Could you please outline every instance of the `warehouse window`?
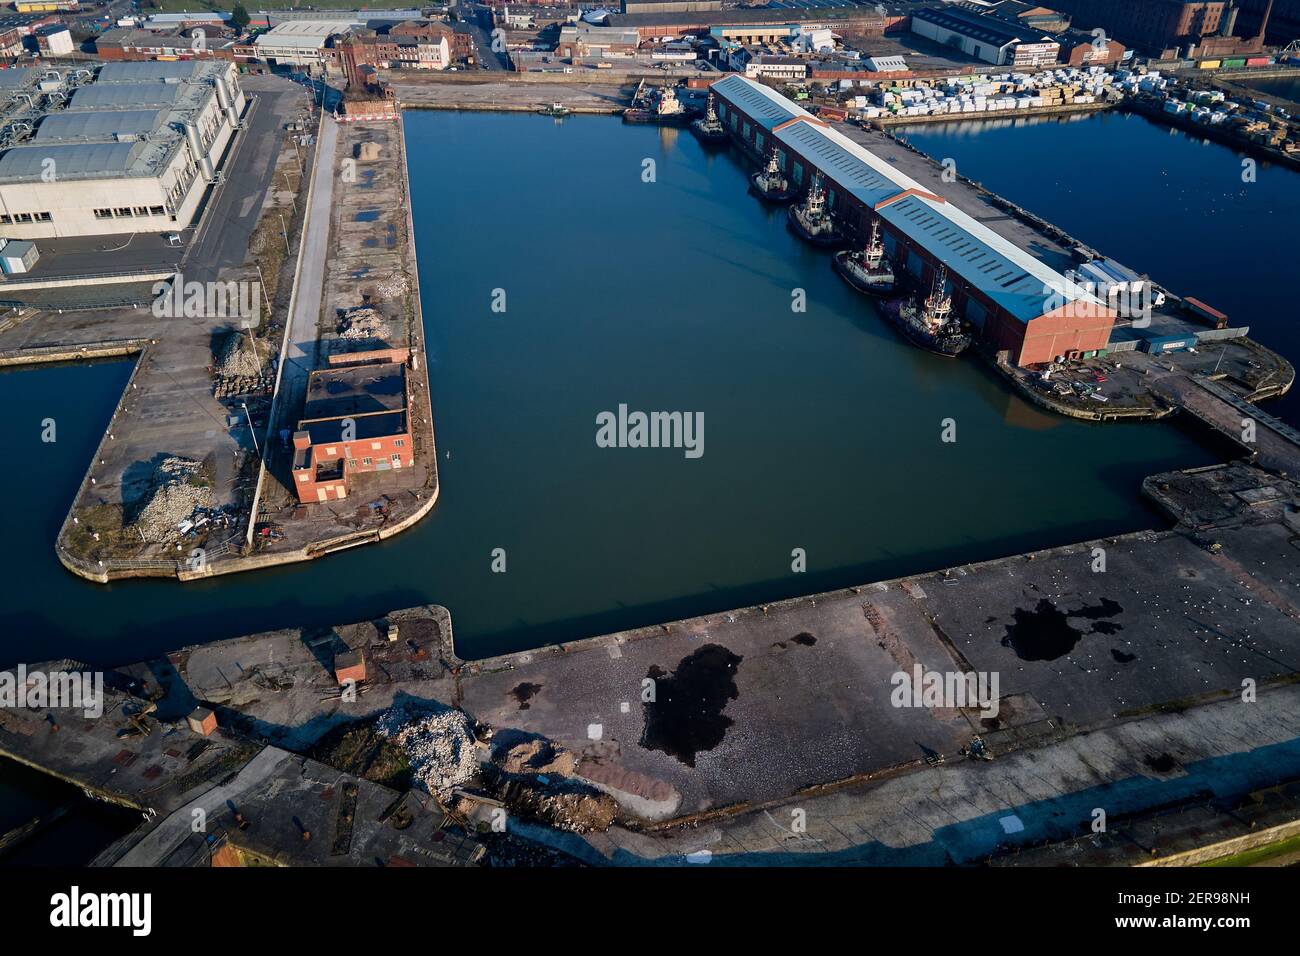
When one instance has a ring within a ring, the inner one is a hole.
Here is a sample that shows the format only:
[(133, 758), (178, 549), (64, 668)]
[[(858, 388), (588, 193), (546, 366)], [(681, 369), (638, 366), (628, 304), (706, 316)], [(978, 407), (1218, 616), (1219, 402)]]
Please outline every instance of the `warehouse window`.
[(134, 211), (135, 215), (140, 216), (148, 216), (149, 212), (148, 207), (144, 206), (135, 206)]
[(112, 218), (112, 213), (111, 209), (104, 208), (94, 209), (94, 216), (98, 219), (105, 219)]
[(19, 223), (30, 223), (32, 220), (32, 215), (29, 213), (20, 213), (14, 215), (14, 222)]
[(149, 209), (151, 215), (162, 215), (165, 211), (163, 206), (150, 206)]
[(0, 224), (11, 224), (11, 217), (6, 214), (0, 214)]
[(51, 213), (43, 211), (35, 214), (36, 221), (41, 222), (48, 222), (52, 221)]
[(132, 212), (130, 207), (116, 207), (113, 214), (117, 217), (132, 217)]

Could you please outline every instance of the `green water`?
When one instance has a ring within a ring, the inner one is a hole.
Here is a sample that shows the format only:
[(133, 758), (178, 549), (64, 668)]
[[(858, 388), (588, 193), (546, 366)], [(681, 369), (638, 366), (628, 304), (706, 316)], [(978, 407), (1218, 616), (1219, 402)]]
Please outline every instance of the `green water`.
[[(774, 214), (745, 194), (745, 170), (731, 154), (706, 154), (689, 133), (625, 126), (612, 118), (418, 112), (406, 114), (442, 491), (431, 517), (393, 540), (304, 565), (186, 585), (165, 581), (91, 585), (64, 573), (52, 556), (53, 537), (130, 367), (126, 363), (0, 373), (0, 438), (16, 463), (5, 471), (7, 568), (0, 620), (0, 662), (70, 656), (94, 662), (129, 661), (173, 647), (265, 628), (356, 619), (427, 600), (450, 607), (462, 655), (479, 656), (1158, 524), (1139, 500), (1139, 480), (1153, 471), (1210, 462), (1212, 453), (1172, 426), (1087, 425), (1048, 416), (1019, 401), (975, 359), (943, 360), (907, 346), (831, 271), (827, 256), (798, 243)], [(624, 402), (633, 410), (701, 412), (705, 423), (704, 455), (692, 461), (679, 449), (597, 448), (595, 416)], [(59, 442), (40, 443), (40, 421), (49, 415), (59, 421)], [(807, 552), (807, 573), (790, 571), (794, 548)], [(957, 442), (940, 441), (945, 418), (955, 419)], [(492, 573), (492, 551), (506, 551), (506, 573)], [(806, 312), (791, 311), (794, 289), (806, 293)], [(495, 289), (505, 290), (506, 312), (491, 310)], [(646, 159), (655, 160), (655, 182), (642, 181)]]

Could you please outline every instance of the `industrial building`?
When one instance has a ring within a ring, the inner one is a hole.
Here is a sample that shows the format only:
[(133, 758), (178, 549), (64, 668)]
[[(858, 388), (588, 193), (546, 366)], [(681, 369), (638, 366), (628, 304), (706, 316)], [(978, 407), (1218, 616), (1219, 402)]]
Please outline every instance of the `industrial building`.
[(916, 34), (941, 44), (955, 47), (971, 57), (991, 64), (1024, 67), (1056, 64), (1060, 51), (1060, 43), (1049, 35), (1032, 27), (958, 7), (947, 7), (942, 9), (923, 9), (912, 13), (911, 29)]
[(345, 498), (349, 491), (350, 476), (361, 473), (389, 471), (414, 466), (414, 446), (410, 426), (406, 369), (404, 363), (392, 361), (321, 369), (310, 373), (303, 416), (292, 437), (294, 452), (292, 467), (294, 489), (301, 502), (320, 502)]
[(1012, 365), (1034, 365), (1062, 356), (1090, 355), (1107, 348), (1116, 314), (1092, 294), (824, 122), (765, 85), (736, 75), (713, 83), (721, 118), (730, 132), (756, 155), (763, 156), (775, 149), (784, 172), (796, 188), (806, 189), (816, 171), (823, 175), (829, 207), (840, 223), (860, 237), (869, 234), (872, 222), (879, 222), (886, 252), (923, 288), (933, 281), (938, 268), (945, 268), (955, 307), (994, 351), (1005, 352)]
[(218, 61), (142, 62), (106, 63), (93, 78), (89, 71), (5, 71), (0, 77), (0, 104), (4, 108), (0, 140), (0, 238), (29, 239), (175, 230), (190, 226), (246, 105), (233, 63)]
[(1221, 0), (1206, 2), (1175, 0), (1053, 0), (1053, 8), (1070, 15), (1073, 27), (1088, 30), (1099, 27), (1128, 45), (1155, 51), (1180, 45), (1219, 33), (1221, 26), (1230, 34), (1233, 26), (1228, 16), (1230, 4)]

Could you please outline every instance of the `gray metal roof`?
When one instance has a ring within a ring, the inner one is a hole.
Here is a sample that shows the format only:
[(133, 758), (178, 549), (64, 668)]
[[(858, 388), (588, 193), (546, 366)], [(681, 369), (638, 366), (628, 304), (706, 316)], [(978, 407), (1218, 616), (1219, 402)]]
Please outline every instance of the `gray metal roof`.
[(37, 128), (34, 139), (43, 142), (48, 141), (90, 139), (108, 139), (120, 134), (127, 135), (140, 135), (154, 132), (162, 126), (169, 112), (165, 110), (122, 110), (102, 112), (64, 112), (47, 115)]
[(118, 62), (105, 64), (100, 70), (95, 83), (152, 83), (167, 79), (178, 80), (191, 80), (203, 73), (203, 64), (195, 59), (187, 61), (158, 61)]
[(867, 206), (874, 207), (883, 200), (909, 189), (922, 189), (921, 184), (910, 178), (837, 130), (810, 122), (797, 122), (774, 134), (775, 138), (801, 155)]
[(713, 84), (711, 88), (716, 92), (725, 96), (749, 116), (769, 130), (791, 119), (799, 117), (811, 117), (811, 113), (767, 87), (738, 75), (733, 74)]
[(935, 201), (925, 196), (909, 195), (882, 208), (879, 215), (918, 243), (956, 275), (1024, 323), (1068, 302), (1084, 302), (1096, 307), (1104, 308), (1096, 297), (950, 203)]
[(38, 74), (37, 69), (32, 67), (12, 68), (0, 70), (0, 91), (13, 91), (26, 87), (34, 82)]
[(0, 159), (0, 180), (25, 180), (39, 178), (46, 169), (46, 161), (51, 160), (57, 179), (110, 177), (127, 174), (150, 145), (143, 142), (122, 143), (78, 144), (18, 147), (8, 150)]
[(78, 89), (71, 98), (70, 107), (74, 109), (126, 109), (148, 107), (171, 107), (178, 104), (189, 88), (188, 84), (154, 82), (150, 83), (121, 83), (95, 84)]

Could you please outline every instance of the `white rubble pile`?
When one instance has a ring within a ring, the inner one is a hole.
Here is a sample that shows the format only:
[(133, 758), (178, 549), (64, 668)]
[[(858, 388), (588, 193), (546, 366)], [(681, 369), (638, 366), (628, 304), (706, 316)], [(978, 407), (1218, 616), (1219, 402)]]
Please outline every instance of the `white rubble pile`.
[(401, 273), (395, 272), (377, 282), (374, 289), (378, 295), (386, 299), (398, 298), (406, 293), (407, 289), (406, 277)]
[(378, 311), (368, 307), (360, 307), (345, 314), (340, 321), (340, 337), (349, 340), (359, 340), (375, 338), (384, 339), (390, 336), (390, 329)]
[(392, 708), (377, 721), (377, 730), (380, 736), (391, 739), (404, 750), (411, 766), (414, 779), (429, 793), (446, 791), (470, 781), (479, 771), (479, 759), (469, 718), (461, 711), (451, 710), (414, 718), (402, 708)]
[(197, 508), (211, 508), (215, 504), (212, 489), (191, 484), (191, 480), (200, 468), (200, 463), (191, 459), (172, 457), (165, 460), (159, 467), (152, 497), (142, 509), (133, 526), (145, 540), (154, 543), (164, 543), (180, 539), (179, 525), (193, 514)]

